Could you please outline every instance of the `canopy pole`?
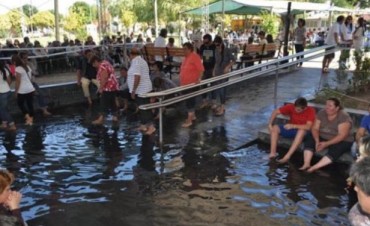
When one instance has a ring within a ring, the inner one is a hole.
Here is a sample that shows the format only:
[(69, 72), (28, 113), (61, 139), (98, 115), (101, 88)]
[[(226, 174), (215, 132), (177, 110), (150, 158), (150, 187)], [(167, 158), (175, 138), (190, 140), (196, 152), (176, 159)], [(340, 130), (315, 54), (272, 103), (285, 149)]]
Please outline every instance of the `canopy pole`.
[(157, 31), (159, 31), (158, 18), (158, 7), (157, 0), (154, 0), (154, 6), (155, 22), (155, 37), (158, 37), (159, 36), (159, 32)]
[(222, 0), (222, 16), (221, 31), (221, 37), (223, 37), (224, 33), (224, 27), (225, 13), (225, 0)]
[(54, 12), (55, 28), (55, 38), (58, 42), (60, 40), (60, 36), (59, 21), (59, 5), (58, 0), (54, 0)]
[(285, 24), (285, 28), (284, 45), (283, 54), (284, 56), (288, 56), (289, 54), (288, 48), (289, 36), (290, 25), (291, 9), (291, 2), (288, 2), (288, 6), (286, 18)]
[(333, 0), (331, 0), (330, 3), (330, 8), (329, 12), (328, 25), (326, 26), (330, 27), (332, 24), (332, 7), (334, 4), (333, 5)]

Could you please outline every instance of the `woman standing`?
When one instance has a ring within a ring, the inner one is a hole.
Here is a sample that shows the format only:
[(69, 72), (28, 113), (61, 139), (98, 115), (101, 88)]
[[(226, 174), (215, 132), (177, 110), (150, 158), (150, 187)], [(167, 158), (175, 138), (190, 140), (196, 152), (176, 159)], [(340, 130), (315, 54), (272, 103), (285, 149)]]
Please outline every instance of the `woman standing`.
[[(181, 65), (180, 70), (180, 85), (183, 86), (200, 82), (202, 76), (204, 71), (204, 67), (201, 60), (200, 56), (194, 52), (194, 46), (188, 42), (183, 44), (183, 46), (185, 53), (185, 57)], [(185, 128), (191, 126), (194, 119), (196, 119), (195, 112), (195, 97), (186, 100), (187, 113), (187, 117), (186, 121), (181, 126)], [(190, 93), (196, 90), (193, 89), (188, 89), (183, 93)]]
[[(298, 26), (295, 30), (294, 33), (294, 41), (296, 54), (297, 53), (303, 52), (306, 45), (306, 35), (305, 20), (301, 18), (299, 19), (298, 20)], [(297, 60), (302, 59), (304, 58), (303, 54), (302, 56), (297, 57)], [(301, 62), (297, 65), (300, 67), (302, 66), (303, 62)]]
[(359, 53), (361, 52), (363, 47), (365, 36), (366, 26), (365, 21), (362, 17), (360, 18), (359, 18), (357, 22), (357, 26), (354, 31), (353, 36), (353, 45), (356, 51)]
[(110, 111), (113, 116), (112, 119), (113, 122), (117, 122), (118, 120), (117, 116), (116, 96), (119, 89), (119, 84), (116, 78), (114, 69), (112, 65), (107, 61), (106, 61), (95, 55), (90, 58), (90, 64), (97, 69), (97, 79), (100, 84), (98, 91), (101, 95), (100, 104), (100, 108), (101, 106), (99, 118), (92, 122), (92, 124), (97, 125), (102, 125), (106, 116)]
[[(216, 47), (215, 56), (215, 65), (214, 69), (213, 76), (221, 76), (225, 74), (230, 72), (235, 61), (235, 59), (233, 55), (231, 50), (225, 46), (221, 37), (220, 36), (216, 36), (214, 40), (214, 43)], [(213, 105), (212, 107), (216, 116), (221, 116), (225, 113), (226, 93), (226, 88), (224, 87), (213, 92), (212, 98), (213, 100)], [(213, 84), (213, 85), (220, 84), (227, 81), (229, 79), (224, 79)], [(217, 97), (220, 99), (220, 105), (218, 106), (215, 104)]]
[(12, 130), (12, 131), (16, 130), (15, 124), (13, 119), (11, 115), (9, 113), (9, 102), (11, 97), (11, 93), (10, 88), (11, 80), (10, 73), (6, 68), (4, 61), (0, 61), (0, 117), (2, 121), (1, 128), (4, 129)]
[(35, 89), (31, 81), (32, 73), (31, 68), (25, 64), (19, 55), (13, 55), (11, 59), (13, 64), (17, 67), (15, 68), (16, 74), (15, 93), (17, 97), (17, 103), (25, 118), (25, 125), (32, 125), (33, 123), (34, 110), (33, 103), (33, 97)]

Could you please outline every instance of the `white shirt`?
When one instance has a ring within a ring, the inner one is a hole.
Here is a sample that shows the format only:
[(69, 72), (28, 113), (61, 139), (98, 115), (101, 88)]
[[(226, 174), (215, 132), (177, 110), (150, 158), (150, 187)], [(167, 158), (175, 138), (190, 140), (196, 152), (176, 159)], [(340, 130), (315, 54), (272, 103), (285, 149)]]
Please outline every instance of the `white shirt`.
[[(7, 81), (3, 79), (3, 74), (0, 70), (0, 93), (6, 93), (10, 91), (10, 89), (9, 85)], [(10, 76), (8, 71), (5, 68), (6, 76), (7, 77), (9, 77)]]
[[(155, 39), (154, 46), (155, 47), (166, 47), (166, 39), (164, 37), (160, 36), (159, 36)], [(155, 60), (158, 61), (163, 61), (163, 58), (160, 56), (155, 56)]]
[(32, 73), (31, 68), (28, 66), (27, 66), (29, 71), (28, 72), (28, 73), (25, 71), (23, 67), (19, 66), (17, 66), (16, 69), (16, 76), (20, 76), (20, 85), (18, 91), (19, 94), (27, 94), (32, 92), (36, 90), (35, 89), (31, 81)]
[(131, 65), (128, 71), (127, 82), (129, 89), (130, 93), (132, 93), (134, 88), (134, 83), (135, 77), (136, 75), (140, 76), (140, 81), (137, 88), (135, 92), (138, 95), (148, 93), (152, 91), (152, 83), (150, 79), (148, 63), (140, 56), (138, 56), (131, 60)]
[(338, 40), (340, 40), (340, 33), (341, 24), (340, 24), (336, 22), (335, 22), (330, 28), (327, 35), (325, 42), (325, 44), (330, 45), (337, 45), (337, 43), (336, 43), (334, 34), (337, 33), (338, 36)]
[(356, 50), (361, 50), (363, 46), (364, 42), (364, 29), (363, 27), (359, 27), (353, 34), (353, 45)]

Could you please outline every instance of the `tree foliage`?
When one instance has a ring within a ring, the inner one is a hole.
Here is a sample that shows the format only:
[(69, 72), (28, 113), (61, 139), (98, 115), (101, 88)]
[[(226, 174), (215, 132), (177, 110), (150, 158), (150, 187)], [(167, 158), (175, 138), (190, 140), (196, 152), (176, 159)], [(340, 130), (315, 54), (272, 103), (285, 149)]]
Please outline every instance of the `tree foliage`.
[(69, 9), (69, 13), (71, 13), (75, 14), (79, 16), (79, 21), (83, 24), (85, 25), (91, 23), (94, 17), (92, 14), (92, 9), (90, 5), (85, 2), (79, 1), (77, 2), (75, 2)]
[(25, 16), (26, 15), (29, 18), (35, 14), (39, 13), (38, 12), (38, 10), (35, 6), (28, 4), (26, 4), (22, 6), (21, 9), (21, 10)]
[(23, 14), (22, 14), (19, 9), (14, 9), (10, 11), (5, 15), (9, 18), (10, 26), (11, 24), (10, 29), (11, 33), (15, 35), (20, 35), (22, 32), (22, 26), (21, 28), (22, 21), (21, 23), (22, 17)]
[(260, 14), (260, 16), (263, 21), (263, 22), (261, 25), (262, 30), (266, 32), (266, 34), (271, 34), (275, 38), (278, 33), (279, 24), (279, 20), (278, 16), (269, 12), (265, 11)]
[(35, 14), (31, 17), (31, 21), (32, 25), (33, 25), (37, 27), (43, 28), (54, 27), (55, 23), (55, 19), (53, 14), (48, 11), (42, 11)]

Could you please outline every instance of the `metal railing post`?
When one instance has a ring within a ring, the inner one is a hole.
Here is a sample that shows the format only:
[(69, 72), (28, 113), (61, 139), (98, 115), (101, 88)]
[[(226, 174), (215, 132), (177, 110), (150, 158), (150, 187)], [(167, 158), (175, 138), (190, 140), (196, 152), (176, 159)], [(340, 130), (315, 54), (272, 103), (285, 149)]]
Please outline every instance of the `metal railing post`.
[(278, 84), (279, 68), (279, 62), (277, 62), (276, 65), (275, 79), (274, 90), (274, 108), (277, 108), (277, 94)]
[[(163, 138), (163, 107), (160, 107), (159, 110), (159, 145), (162, 152)], [(159, 103), (162, 104), (163, 97), (159, 97)]]

